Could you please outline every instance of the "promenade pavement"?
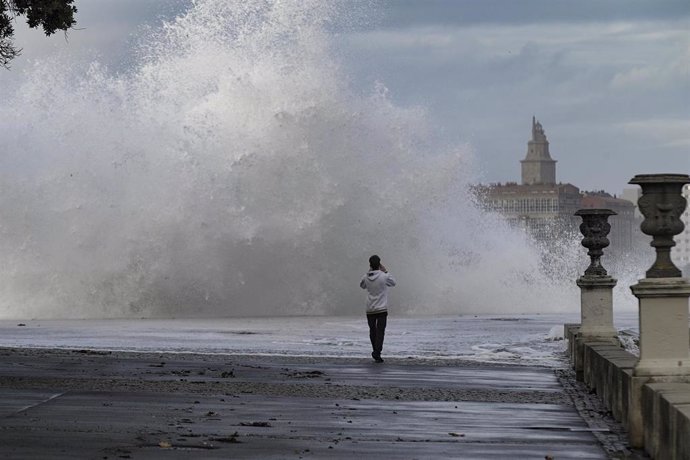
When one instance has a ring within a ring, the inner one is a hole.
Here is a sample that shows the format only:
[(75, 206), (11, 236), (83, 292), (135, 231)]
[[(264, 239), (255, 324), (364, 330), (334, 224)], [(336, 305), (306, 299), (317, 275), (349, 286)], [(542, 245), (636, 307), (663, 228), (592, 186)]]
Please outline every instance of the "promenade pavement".
[(433, 365), (401, 359), (378, 364), (368, 359), (304, 359), (290, 357), (133, 353), (80, 350), (0, 349), (0, 459), (82, 458), (105, 459), (249, 458), (424, 459), (432, 458), (491, 459), (604, 459), (608, 457), (562, 387), (551, 368), (459, 363)]

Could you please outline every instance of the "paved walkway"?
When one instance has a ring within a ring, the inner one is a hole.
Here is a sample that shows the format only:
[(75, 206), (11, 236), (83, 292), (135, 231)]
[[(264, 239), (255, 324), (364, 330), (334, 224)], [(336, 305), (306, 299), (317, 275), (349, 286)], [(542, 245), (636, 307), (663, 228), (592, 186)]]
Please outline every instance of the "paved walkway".
[(367, 360), (330, 361), (324, 363), (300, 362), (289, 359), (211, 355), (93, 354), (88, 352), (11, 350), (0, 350), (0, 458), (258, 458), (369, 458), (402, 459), (425, 458), (605, 459), (606, 455), (561, 388), (551, 369), (478, 365), (433, 367), (392, 361), (379, 366)]

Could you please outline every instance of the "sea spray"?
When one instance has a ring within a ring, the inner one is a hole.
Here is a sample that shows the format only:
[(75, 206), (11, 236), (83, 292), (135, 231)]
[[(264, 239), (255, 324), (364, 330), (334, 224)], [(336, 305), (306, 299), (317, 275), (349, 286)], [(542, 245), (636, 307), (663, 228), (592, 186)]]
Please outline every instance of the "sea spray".
[(0, 245), (3, 261), (0, 271), (0, 317), (109, 317), (334, 314), (362, 313), (362, 293), (357, 286), (370, 254), (378, 253), (400, 282), (392, 294), (393, 309), (411, 314), (553, 311), (577, 308), (577, 291), (571, 275), (574, 260), (562, 260), (568, 268), (548, 266), (522, 232), (509, 228), (499, 217), (483, 213), (474, 205), (470, 186), (478, 180), (471, 149), (463, 146), (438, 146), (424, 109), (395, 106), (382, 82), (365, 92), (355, 91), (332, 46), (334, 24), (352, 21), (338, 1), (197, 0), (186, 13), (147, 35), (136, 50), (137, 64), (126, 74), (115, 74), (96, 62), (83, 65), (58, 58), (36, 63), (17, 92), (0, 106)]

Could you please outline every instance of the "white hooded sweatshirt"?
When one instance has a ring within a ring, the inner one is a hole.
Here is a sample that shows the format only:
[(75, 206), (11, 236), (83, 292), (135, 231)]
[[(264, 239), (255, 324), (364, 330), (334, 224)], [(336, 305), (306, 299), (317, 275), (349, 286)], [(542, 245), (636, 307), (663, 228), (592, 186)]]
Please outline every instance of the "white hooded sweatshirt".
[(371, 270), (363, 277), (360, 283), (360, 288), (368, 290), (368, 294), (366, 308), (366, 314), (372, 314), (386, 312), (388, 300), (387, 295), (388, 287), (396, 286), (396, 281), (390, 273), (385, 273), (379, 270)]

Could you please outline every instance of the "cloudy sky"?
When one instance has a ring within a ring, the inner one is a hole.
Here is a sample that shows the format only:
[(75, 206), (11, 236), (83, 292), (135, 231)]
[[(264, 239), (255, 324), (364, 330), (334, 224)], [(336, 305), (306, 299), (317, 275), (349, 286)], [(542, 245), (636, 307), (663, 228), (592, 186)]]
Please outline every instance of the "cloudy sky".
[[(369, 19), (336, 34), (334, 44), (353, 87), (365, 90), (379, 81), (387, 87), (393, 100), (404, 106), (423, 106), (433, 121), (440, 142), (468, 143), (476, 154), (485, 182), (519, 180), (520, 161), (524, 156), (534, 114), (542, 123), (551, 144), (551, 154), (558, 161), (557, 180), (570, 182), (586, 190), (603, 188), (618, 194), (634, 174), (657, 172), (690, 173), (690, 3), (685, 0), (578, 0), (388, 0), (356, 0), (359, 12), (363, 1), (370, 4)], [(77, 31), (48, 38), (17, 23), (17, 45), (25, 49), (10, 71), (0, 71), (0, 82), (7, 88), (19, 83), (32, 61), (60, 51), (76, 57), (96, 58), (115, 69), (126, 69), (134, 60), (130, 48), (141, 28), (175, 16), (189, 6), (189, 0), (76, 0), (79, 9)]]

